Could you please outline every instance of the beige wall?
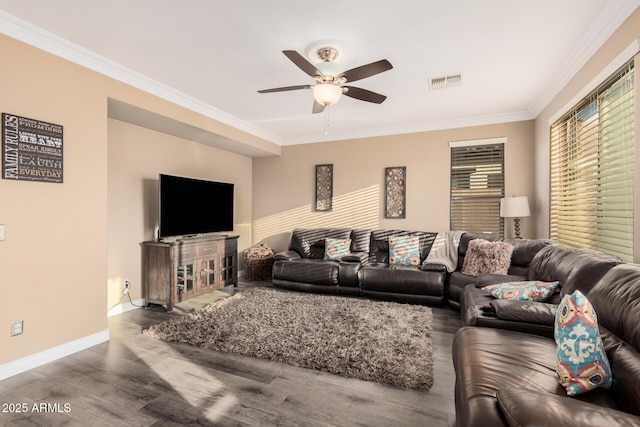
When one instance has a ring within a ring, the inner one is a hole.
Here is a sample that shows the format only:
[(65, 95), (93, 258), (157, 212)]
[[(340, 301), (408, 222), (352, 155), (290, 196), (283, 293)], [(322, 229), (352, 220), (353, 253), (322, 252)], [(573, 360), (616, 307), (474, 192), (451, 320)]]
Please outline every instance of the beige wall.
[[(252, 160), (248, 157), (224, 151), (204, 145), (115, 120), (109, 120), (108, 127), (108, 305), (112, 306), (118, 304), (122, 295), (122, 279), (129, 279), (132, 285), (131, 296), (134, 301), (143, 297), (141, 286), (141, 254), (140, 242), (155, 239), (158, 217), (157, 206), (158, 174), (163, 173), (217, 181), (234, 183), (235, 201), (234, 219), (237, 224), (235, 234), (240, 234), (239, 249), (250, 247), (250, 227), (245, 226), (251, 222)], [(216, 200), (208, 200), (198, 204), (190, 204), (187, 209), (216, 209)]]
[[(107, 306), (118, 297), (108, 298), (109, 283), (126, 274), (134, 286), (134, 297), (139, 297), (139, 242), (149, 237), (153, 213), (143, 209), (150, 204), (139, 198), (150, 197), (143, 181), (161, 170), (239, 182), (235, 220), (244, 237), (240, 244), (249, 245), (251, 210), (251, 159), (174, 138), (168, 137), (108, 119), (108, 99), (114, 99), (143, 110), (181, 122), (191, 129), (195, 128), (233, 140), (244, 150), (259, 151), (267, 155), (280, 154), (280, 147), (180, 106), (126, 85), (5, 36), (0, 36), (3, 65), (0, 69), (0, 111), (59, 124), (64, 127), (64, 184), (0, 180), (0, 224), (6, 224), (6, 241), (0, 241), (0, 291), (3, 303), (0, 314), (0, 350), (0, 378), (68, 352), (76, 351), (94, 340), (104, 340), (107, 336)], [(16, 337), (9, 337), (10, 322), (24, 319), (24, 333)], [(121, 189), (123, 194), (108, 195), (108, 185)], [(172, 154), (159, 153), (155, 141)], [(125, 151), (125, 158), (119, 158), (113, 150)], [(127, 147), (120, 146), (126, 139), (131, 143)], [(122, 181), (123, 176), (130, 177), (130, 182)], [(117, 205), (108, 205), (108, 197)]]
[[(558, 119), (567, 109), (580, 99), (579, 94), (586, 95), (585, 90), (593, 89), (608, 76), (598, 76), (611, 65), (619, 55), (640, 38), (640, 9), (637, 9), (628, 19), (606, 42), (575, 76), (545, 108), (535, 120), (535, 166), (536, 188), (535, 197), (536, 229), (539, 237), (549, 237), (549, 171), (550, 121)], [(636, 261), (640, 260), (640, 238), (636, 237)], [(639, 132), (636, 132), (636, 147), (640, 138)], [(637, 216), (636, 224), (640, 224), (640, 216)], [(636, 215), (640, 214), (640, 209), (636, 209)], [(638, 64), (636, 60), (636, 77)], [(636, 188), (640, 188), (640, 184), (636, 184)], [(636, 102), (636, 116), (638, 106)], [(636, 89), (638, 87), (636, 78)]]
[[(281, 156), (254, 160), (253, 179), (253, 236), (255, 241), (267, 241), (279, 249), (286, 247), (289, 231), (296, 227), (332, 226), (410, 229), (429, 231), (449, 230), (450, 162), (449, 141), (471, 140), (507, 136), (505, 151), (506, 195), (527, 195), (532, 199), (534, 193), (533, 180), (533, 121), (511, 123), (363, 139), (289, 146), (283, 147)], [(391, 166), (407, 166), (407, 219), (386, 219), (383, 212), (384, 194), (384, 169)], [(315, 192), (315, 164), (333, 163), (334, 167), (334, 209), (330, 212), (317, 212), (313, 211)], [(533, 218), (523, 218), (521, 225), (523, 237), (534, 237)], [(513, 226), (511, 220), (507, 220), (506, 231), (512, 234)]]
[[(0, 222), (6, 225), (6, 241), (0, 243), (0, 292), (3, 298), (0, 314), (0, 363), (5, 362), (105, 330), (107, 325), (104, 307), (106, 303), (106, 234), (107, 211), (106, 207), (107, 169), (106, 99), (86, 90), (86, 86), (101, 86), (102, 78), (62, 60), (0, 37), (0, 49), (3, 59), (0, 69), (0, 109), (4, 112), (63, 125), (64, 184), (57, 184), (0, 179)], [(24, 320), (24, 335), (9, 337), (9, 324), (15, 320)]]

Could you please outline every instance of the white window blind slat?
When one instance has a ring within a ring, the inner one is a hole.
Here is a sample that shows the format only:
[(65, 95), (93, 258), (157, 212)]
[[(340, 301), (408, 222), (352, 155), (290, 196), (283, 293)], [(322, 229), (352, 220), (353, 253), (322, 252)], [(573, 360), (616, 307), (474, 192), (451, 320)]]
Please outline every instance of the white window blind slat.
[(451, 183), (450, 230), (461, 230), (476, 234), (480, 234), (499, 237), (504, 235), (504, 223), (500, 215), (500, 200), (504, 195), (504, 142), (479, 145), (451, 145)]
[(633, 196), (634, 154), (634, 63), (630, 61), (587, 97), (580, 102), (563, 117), (551, 126), (550, 169), (550, 237), (566, 245), (591, 248), (614, 254), (626, 261), (633, 261)]

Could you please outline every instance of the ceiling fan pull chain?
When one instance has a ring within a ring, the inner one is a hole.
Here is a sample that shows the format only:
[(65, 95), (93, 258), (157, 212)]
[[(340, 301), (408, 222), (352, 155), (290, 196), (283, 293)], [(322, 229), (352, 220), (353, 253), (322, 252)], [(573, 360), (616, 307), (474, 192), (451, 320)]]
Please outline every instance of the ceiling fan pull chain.
[(330, 105), (327, 105), (325, 108), (325, 129), (324, 133), (326, 136), (329, 132), (329, 117)]

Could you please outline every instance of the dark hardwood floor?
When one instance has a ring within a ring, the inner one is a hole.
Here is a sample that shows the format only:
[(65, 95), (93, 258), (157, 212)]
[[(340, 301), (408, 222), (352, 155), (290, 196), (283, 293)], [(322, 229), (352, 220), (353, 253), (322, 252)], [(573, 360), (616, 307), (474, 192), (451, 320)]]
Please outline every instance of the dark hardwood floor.
[[(451, 353), (453, 335), (460, 325), (459, 313), (446, 307), (433, 307), (434, 321), (434, 384), (429, 392), (417, 392), (290, 366), (273, 362), (169, 343), (141, 335), (142, 328), (184, 313), (235, 290), (229, 288), (176, 305), (173, 313), (166, 313), (162, 306), (135, 310), (109, 318), (111, 341), (104, 343), (0, 382), (0, 425), (5, 426), (166, 426), (174, 425), (245, 426), (449, 426), (455, 425), (454, 392), (454, 375)], [(254, 286), (272, 286), (267, 282), (247, 282), (242, 280), (235, 292)], [(12, 404), (26, 408), (27, 412), (17, 412)]]

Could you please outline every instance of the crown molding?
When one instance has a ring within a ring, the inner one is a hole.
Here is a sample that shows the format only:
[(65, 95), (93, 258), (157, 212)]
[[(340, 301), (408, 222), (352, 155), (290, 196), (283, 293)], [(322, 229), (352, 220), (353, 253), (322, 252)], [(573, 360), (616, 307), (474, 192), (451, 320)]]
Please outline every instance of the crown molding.
[(603, 24), (589, 33), (581, 45), (575, 49), (575, 54), (567, 60), (555, 79), (541, 92), (541, 96), (532, 103), (527, 111), (519, 111), (502, 114), (427, 122), (384, 128), (374, 128), (357, 131), (334, 132), (324, 135), (283, 138), (196, 99), (162, 83), (158, 82), (54, 34), (0, 10), (0, 33), (8, 36), (134, 87), (247, 133), (278, 145), (291, 145), (412, 133), (535, 119), (607, 40), (640, 5), (640, 0), (611, 1), (611, 6), (605, 9), (607, 16), (599, 22)]
[(280, 137), (248, 123), (234, 116), (185, 94), (175, 89), (128, 68), (54, 34), (0, 10), (0, 33), (94, 71), (149, 93), (220, 122), (275, 144), (282, 145), (282, 141)]
[(599, 86), (621, 67), (623, 66), (640, 52), (640, 39), (636, 39), (631, 42), (629, 46), (622, 51), (619, 55), (604, 68), (593, 78), (567, 102), (548, 119), (549, 127), (563, 116), (572, 108)]
[(426, 122), (401, 126), (382, 128), (374, 128), (363, 131), (360, 130), (356, 131), (330, 132), (328, 135), (320, 134), (316, 137), (285, 138), (283, 141), (283, 146), (323, 142), (357, 139), (404, 134), (417, 133), (432, 131), (470, 127), (531, 120), (535, 118), (529, 111), (517, 111), (503, 114), (488, 115)]
[(582, 38), (582, 43), (574, 48), (574, 54), (565, 61), (564, 65), (558, 72), (554, 78), (541, 93), (541, 96), (536, 99), (531, 105), (529, 109), (532, 115), (536, 117), (542, 112), (588, 61), (604, 44), (611, 36), (640, 5), (640, 0), (626, 0), (622, 1), (611, 1), (609, 6), (603, 9), (597, 20), (602, 24), (598, 27), (595, 27)]

